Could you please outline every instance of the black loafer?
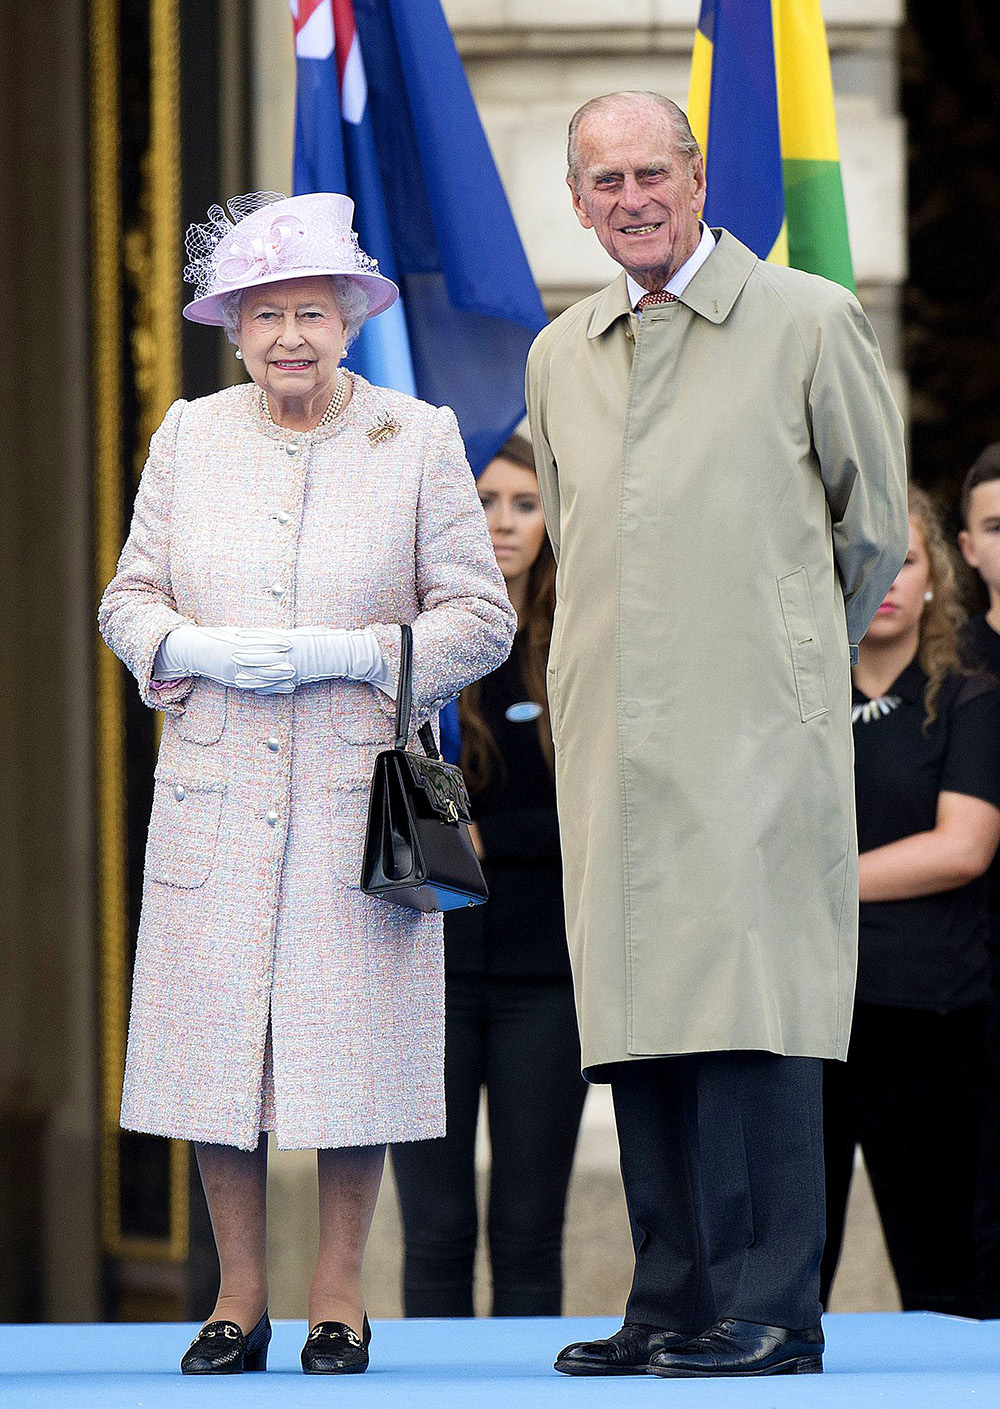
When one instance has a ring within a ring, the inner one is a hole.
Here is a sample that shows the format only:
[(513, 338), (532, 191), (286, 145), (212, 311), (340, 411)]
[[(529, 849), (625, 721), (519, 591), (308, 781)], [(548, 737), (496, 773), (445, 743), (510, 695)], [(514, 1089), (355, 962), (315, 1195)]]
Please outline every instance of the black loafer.
[(640, 1323), (629, 1323), (606, 1339), (571, 1344), (561, 1351), (554, 1363), (554, 1368), (564, 1374), (582, 1376), (623, 1375), (645, 1375), (652, 1354), (669, 1346), (684, 1343), (685, 1337), (680, 1333)]
[(823, 1334), (821, 1328), (794, 1330), (733, 1319), (724, 1319), (702, 1334), (680, 1345), (659, 1350), (650, 1358), (649, 1372), (662, 1377), (755, 1376), (822, 1372)]
[(366, 1313), (363, 1322), (363, 1333), (361, 1337), (346, 1323), (327, 1321), (321, 1322), (312, 1327), (301, 1353), (302, 1368), (305, 1373), (316, 1374), (340, 1374), (363, 1373), (369, 1366), (368, 1346), (371, 1339), (371, 1329)]
[(180, 1366), (182, 1374), (234, 1374), (246, 1371), (266, 1371), (267, 1352), (272, 1333), (267, 1310), (251, 1331), (245, 1335), (236, 1323), (225, 1320), (210, 1322), (201, 1329), (182, 1358)]

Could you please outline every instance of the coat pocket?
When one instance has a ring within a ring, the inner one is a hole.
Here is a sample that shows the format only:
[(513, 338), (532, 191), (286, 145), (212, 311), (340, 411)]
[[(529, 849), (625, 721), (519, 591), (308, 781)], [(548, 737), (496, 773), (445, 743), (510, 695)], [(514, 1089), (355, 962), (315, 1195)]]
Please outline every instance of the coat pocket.
[(330, 682), (329, 693), (330, 722), (334, 735), (350, 744), (377, 746), (378, 750), (391, 747), (394, 736), (394, 723), (391, 702), (387, 701), (388, 709), (384, 708), (376, 694), (375, 687), (362, 682), (336, 680)]
[(557, 670), (550, 654), (546, 669), (546, 692), (548, 703), (550, 728), (554, 743), (558, 740), (559, 725), (561, 718), (560, 702)]
[(823, 652), (817, 628), (810, 586), (806, 569), (803, 565), (794, 571), (777, 578), (777, 585), (791, 661), (801, 721), (806, 722), (828, 712), (828, 703)]
[(360, 890), (361, 873), (369, 807), (370, 787), (361, 789), (332, 787), (329, 792), (329, 805), (331, 840), (331, 867), (338, 880), (349, 889)]
[(204, 679), (198, 679), (185, 702), (184, 710), (177, 718), (176, 732), (180, 739), (202, 745), (214, 744), (220, 740), (225, 730), (229, 693), (227, 687)]
[(226, 783), (219, 781), (194, 779), (158, 768), (155, 774), (154, 795), (146, 852), (146, 875), (149, 880), (184, 889), (194, 889), (204, 884), (216, 864), (218, 841)]

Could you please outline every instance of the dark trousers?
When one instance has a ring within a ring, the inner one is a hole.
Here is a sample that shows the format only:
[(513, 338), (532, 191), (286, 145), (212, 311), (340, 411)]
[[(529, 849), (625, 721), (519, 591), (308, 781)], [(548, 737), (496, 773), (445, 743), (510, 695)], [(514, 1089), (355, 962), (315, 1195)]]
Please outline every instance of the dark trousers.
[(986, 1047), (984, 1063), (984, 1087), (974, 1227), (974, 1253), (977, 1314), (988, 1319), (1000, 1318), (1000, 958), (994, 949), (992, 985), (986, 1029)]
[(856, 1145), (863, 1151), (904, 1309), (974, 1314), (972, 1290), (972, 1219), (980, 1125), (984, 1012), (977, 1006), (945, 1014), (857, 1003), (847, 1063), (826, 1063), (824, 1094), (828, 1226), (821, 1295), (826, 1305), (839, 1258)]
[(447, 1133), (444, 1139), (395, 1145), (392, 1156), (405, 1233), (404, 1304), (406, 1316), (460, 1317), (473, 1315), (473, 1269), (478, 1230), (474, 1152), (481, 1087), (487, 1092), (491, 1155), (488, 1232), (493, 1288), (493, 1316), (560, 1315), (562, 1295), (562, 1235), (567, 1191), (586, 1088), (580, 1073), (580, 1051), (571, 980), (567, 978), (525, 978), (449, 973), (446, 984), (446, 1089)]
[(819, 1269), (824, 1229), (821, 1087), (822, 1064), (819, 1060), (745, 1051), (698, 1054), (630, 1062), (609, 1067), (621, 1153), (621, 1166), (635, 1253), (635, 1273), (624, 1320), (694, 1334), (727, 1317), (799, 1330), (819, 1325)]

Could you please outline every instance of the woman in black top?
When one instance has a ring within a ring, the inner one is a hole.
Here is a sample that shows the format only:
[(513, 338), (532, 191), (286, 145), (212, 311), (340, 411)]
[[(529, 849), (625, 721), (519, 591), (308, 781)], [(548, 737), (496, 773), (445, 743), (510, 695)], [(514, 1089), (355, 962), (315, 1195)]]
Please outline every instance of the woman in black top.
[[(985, 1319), (1000, 1318), (1000, 859), (996, 856), (988, 874), (989, 891), (991, 992), (986, 1025), (986, 1066), (975, 1225), (975, 1247), (980, 1315)], [(977, 572), (988, 592), (988, 610), (970, 617), (963, 630), (963, 651), (969, 663), (986, 670), (1000, 683), (1000, 441), (987, 445), (966, 475), (961, 494), (962, 529), (958, 542), (968, 565)]]
[(862, 643), (854, 677), (854, 723), (861, 899), (858, 986), (847, 1064), (827, 1063), (824, 1089), (828, 1232), (821, 1294), (826, 1304), (839, 1255), (855, 1147), (863, 1149), (904, 1309), (972, 1313), (972, 1220), (983, 1059), (983, 1020), (988, 993), (986, 873), (1000, 837), (1000, 697), (988, 677), (961, 669), (956, 628), (960, 622), (952, 561), (934, 510), (924, 493), (911, 488), (909, 555)]
[(580, 1053), (565, 932), (552, 746), (544, 679), (554, 608), (555, 564), (547, 541), (530, 444), (515, 435), (481, 474), (478, 485), (495, 549), (519, 623), (514, 649), (507, 663), (461, 696), (462, 764), (472, 797), (478, 845), (491, 897), (484, 906), (445, 916), (447, 1136), (441, 1140), (397, 1146), (392, 1157), (405, 1233), (404, 1304), (407, 1316), (453, 1317), (473, 1315), (473, 1269), (478, 1230), (475, 1170), (476, 1126), (482, 1088), (487, 1094), (491, 1148), (488, 1231), (493, 1287), (493, 1316), (560, 1315), (562, 1294), (562, 1231), (567, 1190), (586, 1087), (580, 1072)]

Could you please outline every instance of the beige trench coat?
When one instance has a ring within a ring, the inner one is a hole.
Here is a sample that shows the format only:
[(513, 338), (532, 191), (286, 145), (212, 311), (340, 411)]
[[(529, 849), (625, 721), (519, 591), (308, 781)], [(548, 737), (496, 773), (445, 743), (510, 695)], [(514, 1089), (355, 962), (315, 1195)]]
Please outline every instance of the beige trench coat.
[[(394, 738), (394, 702), (371, 685), (340, 679), (301, 685), (292, 695), (264, 695), (189, 679), (154, 692), (149, 678), (159, 642), (181, 620), (205, 625), (373, 627), (394, 673), (399, 664), (399, 622), (414, 623), (414, 705), (419, 721), (507, 657), (516, 625), (453, 414), (355, 378), (353, 400), (334, 424), (304, 435), (280, 430), (261, 417), (257, 388), (244, 386), (171, 408), (152, 442), (118, 572), (104, 594), (99, 617), (106, 641), (135, 674), (145, 701), (166, 710), (148, 839), (121, 1119), (126, 1128), (252, 1149), (267, 1128), (284, 1148), (333, 1147), (425, 1138), (444, 1134), (442, 925), (440, 915), (421, 915), (362, 894), (358, 884), (373, 758)], [(388, 439), (368, 435), (387, 413), (397, 428)]]
[(857, 880), (848, 645), (859, 641), (906, 555), (907, 521), (903, 435), (873, 332), (854, 298), (830, 281), (763, 263), (726, 231), (678, 302), (651, 307), (638, 322), (630, 312), (624, 277), (570, 309), (539, 335), (528, 358), (528, 403), (546, 517), (559, 564), (549, 677), (564, 858), (567, 920), (586, 1068), (646, 1056), (738, 1048), (843, 1059), (848, 1043), (856, 968)]

